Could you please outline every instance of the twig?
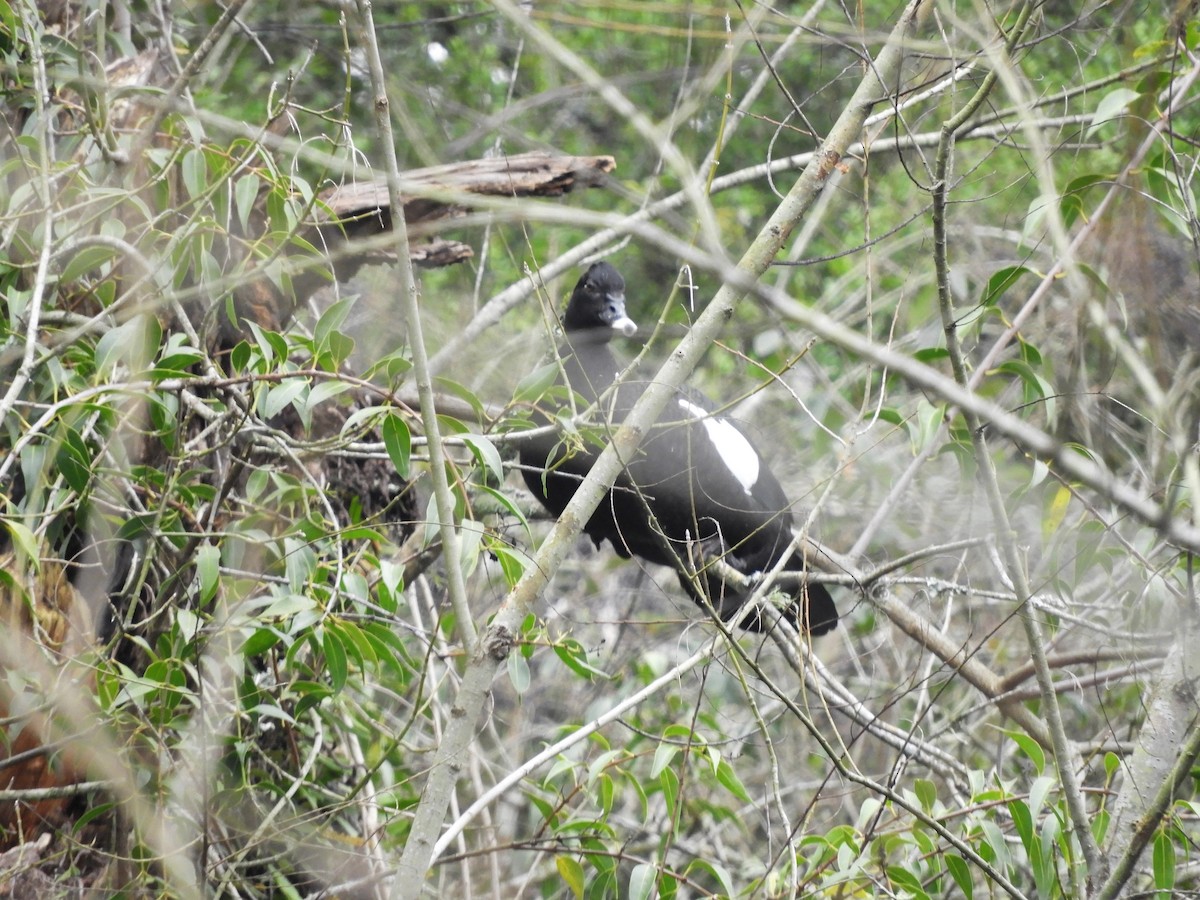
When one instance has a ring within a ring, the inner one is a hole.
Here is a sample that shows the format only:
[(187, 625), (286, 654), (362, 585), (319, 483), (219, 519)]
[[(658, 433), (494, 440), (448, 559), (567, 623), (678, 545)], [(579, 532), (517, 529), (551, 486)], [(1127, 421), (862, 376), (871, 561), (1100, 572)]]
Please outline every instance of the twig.
[(390, 109), (382, 60), (380, 56), (370, 0), (363, 0), (359, 7), (362, 20), (362, 36), (371, 75), (377, 124), (384, 155), (392, 217), (392, 236), (397, 257), (398, 277), (401, 283), (401, 294), (421, 411), (430, 460), (429, 467), (436, 503), (443, 546), (449, 598), (463, 643), (469, 647), (476, 641), (476, 635), (459, 558), (459, 538), (455, 525), (455, 505), (446, 474), (446, 460), (438, 423), (428, 357), (424, 342), (420, 314), (419, 291), (409, 251), (403, 201), (399, 185), (401, 175), (395, 150), (395, 140), (390, 120)]
[(44, 800), (74, 797), (79, 795), (104, 791), (111, 791), (115, 786), (114, 782), (108, 781), (86, 781), (52, 787), (20, 789), (6, 789), (0, 790), (0, 802), (32, 802)]
[[(673, 352), (601, 455), (542, 545), (535, 560), (501, 606), (473, 652), (455, 702), (455, 717), (449, 722), (416, 812), (409, 838), (392, 891), (392, 898), (416, 898), (422, 891), (434, 848), (432, 837), (441, 826), (462, 755), (467, 751), (497, 665), (507, 657), (524, 619), (565, 557), (570, 545), (613, 482), (625, 459), (630, 459), (645, 434), (732, 314), (737, 303), (749, 293), (817, 196), (833, 168), (858, 134), (873, 105), (889, 96), (885, 85), (892, 82), (904, 57), (904, 44), (913, 26), (920, 0), (913, 0), (906, 6), (873, 67), (868, 71), (816, 156), (743, 256), (736, 269)], [(539, 29), (528, 26), (526, 32), (542, 44), (549, 38)]]
[(1125, 851), (1112, 868), (1106, 880), (1096, 895), (1097, 900), (1110, 900), (1118, 896), (1133, 872), (1135, 866), (1181, 786), (1190, 779), (1192, 769), (1200, 755), (1200, 720), (1193, 720), (1189, 728), (1186, 740), (1177, 755), (1175, 763), (1143, 813), (1136, 821), (1133, 834)]
[(1078, 232), (1051, 267), (1011, 321), (1008, 328), (999, 336), (982, 359), (968, 383), (971, 388), (975, 389), (990, 372), (1004, 350), (1018, 333), (1026, 321), (1050, 292), (1103, 220), (1107, 209), (1124, 189), (1131, 175), (1140, 169), (1142, 163), (1167, 128), (1182, 99), (1200, 76), (1200, 60), (1196, 60), (1191, 70), (1178, 80), (1176, 91), (1171, 102), (1149, 129), (1149, 133), (1114, 180), (1108, 190)]
[(39, 254), (31, 292), (26, 307), (26, 328), (21, 362), (0, 404), (0, 421), (7, 421), (14, 405), (32, 376), (40, 316), (49, 277), (49, 267), (52, 254), (55, 213), (54, 193), (50, 177), (54, 144), (49, 109), (49, 87), (45, 59), (36, 26), (32, 24), (38, 21), (40, 15), (33, 3), (27, 2), (22, 22), (26, 30), (25, 37), (31, 58), (34, 80), (35, 120), (37, 125), (36, 142), (38, 149), (38, 173), (34, 182), (37, 186), (42, 206), (42, 228), (44, 236)]
[[(997, 531), (997, 539), (1003, 550), (1006, 568), (1017, 594), (1018, 615), (1024, 627), (1041, 694), (1045, 727), (1075, 837), (1082, 849), (1089, 879), (1104, 877), (1108, 864), (1095, 841), (1088, 813), (1076, 774), (1074, 756), (1064, 725), (1052, 673), (1046, 658), (1045, 643), (1038, 614), (1028, 603), (1033, 593), (1021, 558), (985, 434), (979, 419), (964, 409), (979, 475)], [(1007, 55), (1029, 26), (1036, 3), (1026, 0), (1005, 42), (1005, 52), (989, 71), (974, 96), (942, 126), (942, 136), (935, 159), (933, 198), (934, 245), (939, 304), (954, 379), (964, 386), (970, 383), (957, 333), (957, 325), (949, 283), (949, 267), (947, 255), (947, 212), (950, 170), (956, 136), (985, 101), (1000, 76), (1000, 66), (1008, 64)], [(1072, 883), (1078, 867), (1071, 867)]]
[(682, 192), (691, 204), (703, 242), (709, 252), (724, 253), (721, 234), (711, 205), (703, 190), (704, 178), (698, 174), (663, 128), (657, 126), (613, 84), (535, 22), (525, 9), (510, 0), (492, 0), (493, 5), (528, 39), (542, 50), (544, 54), (583, 80), (613, 111), (631, 125), (645, 140), (648, 146), (656, 150), (671, 167), (682, 185)]
[[(681, 190), (627, 217), (619, 218), (619, 224), (605, 224), (602, 230), (541, 266), (535, 276), (527, 276), (494, 296), (449, 340), (430, 359), (431, 368), (436, 372), (461, 354), (462, 349), (533, 293), (539, 284), (557, 277), (603, 249), (638, 224), (652, 221), (686, 204), (688, 196)], [(712, 195), (779, 173), (798, 170), (812, 164), (819, 151), (812, 151), (753, 166), (713, 179), (709, 189)], [(939, 131), (913, 135), (874, 139), (869, 146), (872, 153), (936, 145), (940, 136)], [(991, 139), (1008, 135), (1013, 129), (1009, 124), (971, 130), (969, 139)], [(1046, 119), (1040, 123), (1043, 127), (1052, 128), (1070, 124), (1085, 124), (1091, 117), (1082, 115)], [(867, 151), (867, 145), (856, 141), (848, 147), (843, 155), (858, 157)], [(705, 268), (713, 266), (711, 258)], [(474, 198), (471, 205), (478, 205)]]
[(139, 134), (134, 150), (130, 155), (130, 160), (139, 160), (144, 151), (154, 140), (158, 130), (166, 116), (173, 110), (178, 99), (187, 89), (192, 80), (201, 69), (221, 37), (236, 20), (237, 15), (249, 0), (231, 0), (223, 10), (221, 15), (191, 54), (187, 64), (156, 105), (155, 112)]
[[(735, 641), (733, 647), (743, 660), (773, 692), (776, 696), (805, 727), (822, 748), (826, 757), (841, 776), (888, 800), (896, 806), (906, 811), (932, 830), (981, 871), (989, 879), (1012, 897), (1022, 898), (1026, 897), (1000, 870), (981, 857), (974, 848), (948, 829), (942, 822), (926, 813), (889, 786), (864, 775), (849, 765), (803, 709), (799, 707), (791, 696), (778, 688), (757, 662)], [(767, 608), (763, 613), (774, 620), (772, 632), (778, 631), (783, 636), (779, 642), (790, 640), (799, 643), (800, 639), (775, 609)]]

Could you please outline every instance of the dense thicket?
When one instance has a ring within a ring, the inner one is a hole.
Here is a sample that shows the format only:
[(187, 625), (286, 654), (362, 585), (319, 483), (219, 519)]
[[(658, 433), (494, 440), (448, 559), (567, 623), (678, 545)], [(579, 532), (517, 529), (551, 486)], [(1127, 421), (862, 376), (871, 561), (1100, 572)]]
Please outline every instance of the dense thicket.
[[(0, 891), (185, 896), (1115, 896), (1121, 891), (1197, 891), (1195, 595), (1200, 227), (1196, 209), (1200, 28), (1188, 3), (790, 4), (417, 2), (180, 4), (0, 1), (0, 597), (3, 601)], [(821, 639), (730, 631), (702, 616), (667, 569), (625, 561), (579, 537), (577, 515), (552, 524), (525, 491), (514, 449), (526, 430), (552, 419), (569, 445), (633, 447), (555, 386), (557, 317), (583, 265), (600, 255), (620, 267), (639, 334), (620, 349), (665, 385), (685, 377), (752, 432), (795, 505), (796, 546), (836, 598), (843, 626)], [(591, 159), (564, 197), (511, 196), (402, 177), (417, 168), (533, 151)], [(385, 202), (393, 150), (408, 228), (365, 209), (344, 240), (328, 228), (334, 189), (374, 181)]]

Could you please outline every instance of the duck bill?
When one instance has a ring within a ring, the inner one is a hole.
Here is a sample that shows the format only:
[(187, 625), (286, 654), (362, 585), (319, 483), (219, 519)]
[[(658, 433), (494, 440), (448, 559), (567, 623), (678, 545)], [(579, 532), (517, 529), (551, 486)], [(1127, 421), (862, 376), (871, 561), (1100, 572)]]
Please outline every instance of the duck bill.
[(636, 333), (638, 326), (625, 312), (625, 301), (624, 294), (608, 294), (610, 317), (609, 324), (611, 328), (626, 337), (631, 337)]

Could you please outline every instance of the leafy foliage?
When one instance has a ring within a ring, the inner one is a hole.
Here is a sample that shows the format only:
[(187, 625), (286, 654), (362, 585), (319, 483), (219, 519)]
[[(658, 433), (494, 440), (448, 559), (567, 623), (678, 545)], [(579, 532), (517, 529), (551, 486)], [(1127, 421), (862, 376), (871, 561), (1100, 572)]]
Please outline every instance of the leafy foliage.
[[(463, 685), (475, 676), (473, 638), (530, 570), (546, 532), (517, 483), (511, 449), (540, 406), (574, 442), (608, 439), (553, 383), (559, 367), (545, 356), (565, 283), (545, 279), (514, 302), (508, 290), (600, 232), (624, 271), (648, 366), (668, 356), (741, 254), (837, 117), (897, 14), (890, 5), (716, 8), (600, 1), (506, 12), (507, 4), (406, 3), (375, 11), (401, 164), (410, 167), (535, 148), (618, 157), (618, 179), (559, 203), (478, 201), (479, 213), (438, 226), (476, 249), (471, 265), (421, 272), (423, 342), (433, 355), (453, 522), (439, 521), (413, 344), (395, 300), (402, 289), (389, 266), (341, 283), (316, 231), (325, 186), (376, 176), (380, 154), (360, 23), (336, 6), (256, 3), (234, 25), (216, 4), (176, 10), (113, 3), (105, 14), (0, 1), (3, 133), (0, 137), (0, 403), (5, 780), (17, 791), (62, 786), (62, 798), (30, 794), (0, 822), (9, 844), (54, 832), (40, 871), (59, 888), (182, 896), (380, 896), (407, 846)], [(1081, 896), (1106, 882), (1087, 847), (1119, 869), (1136, 822), (1149, 828), (1126, 876), (1140, 891), (1195, 891), (1194, 723), (1162, 758), (1178, 785), (1162, 809), (1129, 799), (1144, 722), (1192, 682), (1169, 677), (1195, 626), (1192, 559), (1197, 369), (1196, 24), (1165, 9), (1043, 3), (1007, 54), (997, 41), (1022, 29), (1021, 3), (977, 10), (933, 3), (890, 102), (875, 104), (864, 145), (842, 159), (756, 294), (742, 301), (693, 378), (756, 432), (822, 544), (842, 552), (826, 570), (844, 626), (818, 643), (732, 634), (698, 618), (670, 577), (578, 544), (509, 641), (433, 855), (429, 891), (516, 896)], [(982, 87), (991, 92), (956, 133), (940, 212), (936, 153), (946, 125)], [(957, 376), (996, 411), (972, 430), (951, 393)], [(1052, 683), (1041, 683), (1021, 614), (1040, 625)], [(1002, 534), (982, 486), (993, 470), (1011, 528)], [(1104, 485), (1074, 476), (1062, 456), (1104, 464)], [(1047, 734), (1056, 714), (1072, 743), (1065, 757)], [(815, 313), (855, 337), (814, 336)], [(452, 603), (450, 571), (463, 575), (466, 603)], [(1072, 807), (1071, 783), (1082, 785), (1085, 819)], [(1008, 547), (1031, 589), (1021, 597)]]

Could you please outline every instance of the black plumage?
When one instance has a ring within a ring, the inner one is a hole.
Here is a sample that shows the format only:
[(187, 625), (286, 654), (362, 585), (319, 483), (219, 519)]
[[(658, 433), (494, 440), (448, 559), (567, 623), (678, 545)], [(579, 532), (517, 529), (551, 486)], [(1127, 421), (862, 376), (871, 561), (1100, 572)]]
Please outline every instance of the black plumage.
[[(710, 605), (723, 620), (733, 617), (745, 601), (750, 589), (723, 575), (714, 559), (747, 577), (772, 569), (790, 549), (793, 521), (788, 498), (756, 448), (731, 419), (716, 413), (713, 404), (699, 392), (683, 388), (672, 398), (584, 529), (598, 546), (607, 539), (622, 558), (634, 557), (675, 568), (687, 593), (702, 606)], [(621, 368), (608, 343), (618, 333), (631, 337), (637, 326), (626, 316), (623, 278), (612, 265), (599, 261), (576, 284), (563, 321), (565, 337), (559, 350), (566, 382), (584, 406), (597, 405), (599, 421), (617, 427), (647, 387), (647, 382), (627, 379), (616, 384)], [(562, 513), (596, 459), (596, 448), (572, 446), (553, 433), (524, 441), (519, 455), (527, 487), (556, 517)], [(796, 601), (784, 614), (794, 625), (817, 636), (836, 627), (837, 610), (823, 585), (795, 581)], [(741, 626), (758, 632), (765, 624), (757, 612), (744, 619)], [(803, 559), (793, 552), (784, 569), (798, 574), (804, 571)]]

